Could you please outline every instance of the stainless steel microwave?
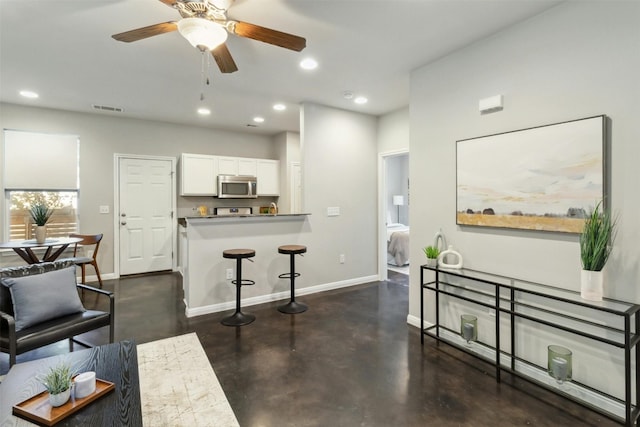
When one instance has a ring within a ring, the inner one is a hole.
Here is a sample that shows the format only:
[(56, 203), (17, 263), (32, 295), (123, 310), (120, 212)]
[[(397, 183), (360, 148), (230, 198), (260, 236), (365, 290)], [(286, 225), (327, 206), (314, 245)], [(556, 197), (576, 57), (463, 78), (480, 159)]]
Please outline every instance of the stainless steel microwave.
[(237, 199), (244, 198), (257, 198), (257, 180), (255, 176), (245, 176), (223, 175), (218, 175), (218, 198), (233, 198)]

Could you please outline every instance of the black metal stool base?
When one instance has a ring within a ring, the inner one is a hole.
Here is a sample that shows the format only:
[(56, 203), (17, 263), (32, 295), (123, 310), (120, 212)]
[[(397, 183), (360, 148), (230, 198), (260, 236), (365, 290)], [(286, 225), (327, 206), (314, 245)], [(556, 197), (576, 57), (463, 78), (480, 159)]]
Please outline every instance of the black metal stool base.
[(241, 326), (249, 324), (253, 322), (257, 318), (251, 314), (247, 314), (240, 312), (236, 312), (230, 316), (223, 318), (221, 321), (222, 324), (228, 326)]
[(279, 311), (286, 314), (295, 314), (305, 312), (308, 308), (309, 307), (305, 304), (294, 301), (290, 301), (290, 302), (284, 305), (278, 307), (278, 311)]

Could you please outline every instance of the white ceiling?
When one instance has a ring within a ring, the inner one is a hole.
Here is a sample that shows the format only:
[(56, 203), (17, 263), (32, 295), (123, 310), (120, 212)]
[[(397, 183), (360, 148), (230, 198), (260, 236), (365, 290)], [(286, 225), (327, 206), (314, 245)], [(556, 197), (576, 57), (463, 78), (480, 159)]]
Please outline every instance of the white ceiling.
[[(235, 0), (228, 13), (229, 18), (252, 23), (305, 37), (308, 47), (299, 53), (230, 34), (227, 44), (240, 70), (232, 74), (221, 74), (212, 60), (211, 85), (204, 89), (204, 101), (199, 101), (202, 89), (201, 54), (176, 32), (161, 35), (131, 43), (116, 42), (110, 35), (157, 23), (179, 20), (178, 12), (157, 0), (0, 0), (0, 102), (154, 120), (267, 134), (299, 130), (298, 104), (307, 101), (380, 116), (409, 104), (409, 73), (414, 69), (557, 5), (560, 1), (530, 0), (423, 0)], [(298, 62), (308, 56), (314, 57), (321, 65), (313, 72), (300, 70)], [(367, 105), (356, 105), (342, 96), (346, 90), (369, 98)], [(125, 113), (96, 112), (91, 104), (122, 107)], [(22, 98), (17, 92), (28, 88), (41, 94), (35, 101)], [(209, 117), (198, 116), (195, 111), (203, 103), (213, 111)], [(267, 119), (256, 128), (246, 127), (257, 114)], [(284, 102), (288, 107), (285, 112), (272, 111), (274, 102)]]

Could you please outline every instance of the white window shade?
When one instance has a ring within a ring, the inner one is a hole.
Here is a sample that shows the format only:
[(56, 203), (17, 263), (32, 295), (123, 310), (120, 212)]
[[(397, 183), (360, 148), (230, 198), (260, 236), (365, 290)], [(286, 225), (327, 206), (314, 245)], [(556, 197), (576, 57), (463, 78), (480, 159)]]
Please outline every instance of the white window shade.
[(79, 139), (77, 135), (66, 135), (35, 133), (23, 131), (4, 130), (4, 189), (9, 190), (78, 190), (78, 161)]

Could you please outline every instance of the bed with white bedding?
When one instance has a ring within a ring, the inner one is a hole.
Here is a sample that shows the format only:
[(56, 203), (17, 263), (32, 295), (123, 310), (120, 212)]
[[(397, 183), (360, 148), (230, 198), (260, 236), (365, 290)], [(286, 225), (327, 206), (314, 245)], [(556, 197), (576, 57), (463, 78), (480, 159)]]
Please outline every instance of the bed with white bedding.
[(409, 245), (409, 226), (397, 223), (387, 224), (387, 252), (388, 264), (399, 266), (408, 265), (410, 252)]

